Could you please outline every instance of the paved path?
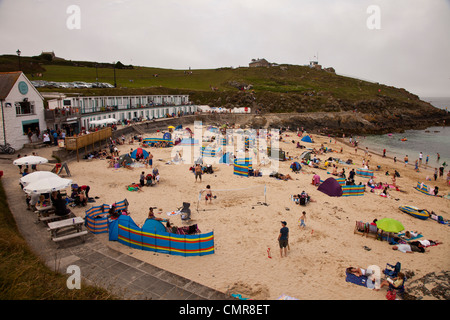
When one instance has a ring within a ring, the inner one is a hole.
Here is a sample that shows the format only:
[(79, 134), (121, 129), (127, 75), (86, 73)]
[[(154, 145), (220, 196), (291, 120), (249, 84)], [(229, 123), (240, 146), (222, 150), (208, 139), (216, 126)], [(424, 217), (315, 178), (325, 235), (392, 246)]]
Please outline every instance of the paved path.
[[(68, 266), (73, 265), (80, 267), (81, 275), (87, 284), (94, 284), (104, 288), (124, 299), (145, 300), (229, 300), (234, 299), (225, 294), (159, 268), (105, 246), (105, 242), (101, 240), (102, 235), (95, 235), (88, 233), (84, 243), (78, 238), (68, 240), (58, 245), (51, 241), (49, 233), (43, 223), (35, 223), (37, 217), (32, 211), (26, 210), (26, 206), (24, 194), (19, 185), (20, 174), (18, 168), (11, 163), (17, 156), (17, 152), (14, 156), (0, 155), (0, 168), (3, 172), (2, 183), (6, 193), (10, 209), (16, 221), (19, 230), (35, 253), (43, 259), (50, 269), (66, 274)], [(41, 149), (36, 150), (41, 157), (50, 152), (51, 147), (47, 150)], [(21, 149), (19, 153), (30, 155), (32, 150)]]

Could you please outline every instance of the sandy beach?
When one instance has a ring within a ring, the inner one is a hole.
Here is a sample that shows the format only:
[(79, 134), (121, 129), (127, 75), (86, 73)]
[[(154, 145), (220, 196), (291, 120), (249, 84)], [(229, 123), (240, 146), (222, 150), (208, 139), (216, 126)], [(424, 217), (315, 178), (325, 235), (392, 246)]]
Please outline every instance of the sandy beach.
[[(366, 191), (364, 196), (346, 197), (331, 197), (319, 191), (310, 183), (315, 172), (324, 180), (333, 176), (325, 170), (303, 167), (299, 173), (293, 173), (289, 167), (304, 150), (295, 147), (300, 138), (293, 132), (286, 132), (279, 146), (294, 159), (281, 162), (279, 172), (291, 175), (292, 180), (284, 181), (267, 176), (257, 177), (239, 177), (233, 174), (233, 165), (214, 164), (214, 174), (203, 174), (201, 182), (195, 181), (194, 174), (189, 170), (190, 164), (166, 164), (171, 158), (172, 148), (144, 148), (153, 154), (153, 166), (159, 169), (161, 180), (155, 187), (142, 187), (142, 192), (127, 191), (126, 186), (131, 183), (138, 183), (141, 172), (150, 173), (151, 169), (143, 167), (114, 169), (108, 167), (108, 161), (99, 159), (72, 161), (68, 163), (74, 183), (91, 186), (89, 197), (96, 197), (96, 202), (84, 207), (71, 208), (76, 215), (82, 217), (91, 205), (108, 204), (127, 199), (132, 218), (140, 227), (144, 223), (150, 206), (158, 208), (156, 216), (168, 219), (167, 213), (181, 207), (183, 202), (191, 203), (192, 218), (202, 232), (214, 231), (215, 251), (211, 256), (183, 257), (133, 249), (117, 242), (108, 241), (108, 235), (96, 235), (105, 245), (169, 271), (221, 291), (253, 299), (276, 299), (284, 294), (301, 300), (367, 299), (385, 300), (386, 288), (376, 291), (345, 281), (345, 269), (350, 266), (365, 268), (375, 264), (383, 270), (387, 263), (401, 262), (403, 271), (408, 270), (414, 272), (411, 282), (430, 273), (450, 270), (449, 243), (449, 227), (432, 220), (419, 220), (400, 211), (398, 206), (409, 205), (431, 210), (449, 220), (450, 200), (443, 198), (424, 195), (414, 189), (418, 181), (439, 187), (441, 195), (450, 192), (445, 183), (446, 173), (436, 181), (425, 181), (427, 176), (433, 177), (433, 170), (421, 168), (419, 172), (414, 172), (414, 167), (371, 153), (370, 168), (382, 167), (375, 174), (375, 181), (390, 183), (395, 168), (400, 174), (397, 183), (401, 191), (390, 189), (388, 198), (380, 197), (380, 189), (373, 193)], [(422, 232), (423, 239), (443, 241), (443, 244), (431, 247), (424, 253), (404, 253), (396, 251), (385, 241), (379, 241), (353, 233), (356, 221), (370, 222), (382, 218), (398, 219), (408, 230)], [(321, 160), (331, 157), (343, 160), (352, 159), (353, 165), (337, 164), (339, 172), (344, 167), (347, 174), (352, 169), (361, 168), (364, 152), (328, 137), (313, 135), (314, 143), (301, 145), (317, 149), (322, 145), (337, 151), (318, 155)], [(288, 256), (281, 258), (277, 239), (282, 221), (286, 221), (290, 232)], [(290, 195), (301, 193), (304, 189), (314, 201), (302, 206), (295, 204)], [(199, 192), (209, 184), (217, 198), (206, 204), (203, 198), (199, 202)], [(139, 147), (138, 142), (118, 146), (121, 155)], [(299, 221), (302, 211), (306, 211), (306, 228), (299, 228)], [(176, 227), (185, 225), (177, 215), (169, 218)], [(162, 132), (144, 135), (144, 137), (162, 137)], [(366, 183), (368, 179), (356, 176), (356, 182)], [(431, 295), (423, 299), (434, 299)], [(384, 175), (387, 170), (391, 176)], [(411, 156), (410, 163), (415, 163)], [(267, 191), (264, 196), (264, 185)]]

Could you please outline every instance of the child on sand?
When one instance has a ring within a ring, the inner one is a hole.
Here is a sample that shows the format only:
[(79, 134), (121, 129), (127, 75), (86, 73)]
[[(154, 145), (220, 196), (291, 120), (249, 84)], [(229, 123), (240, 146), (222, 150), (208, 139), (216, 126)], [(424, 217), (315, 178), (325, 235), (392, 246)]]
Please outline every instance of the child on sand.
[(299, 221), (300, 221), (300, 223), (299, 227), (306, 227), (305, 223), (306, 219), (306, 213), (307, 212), (303, 211)]

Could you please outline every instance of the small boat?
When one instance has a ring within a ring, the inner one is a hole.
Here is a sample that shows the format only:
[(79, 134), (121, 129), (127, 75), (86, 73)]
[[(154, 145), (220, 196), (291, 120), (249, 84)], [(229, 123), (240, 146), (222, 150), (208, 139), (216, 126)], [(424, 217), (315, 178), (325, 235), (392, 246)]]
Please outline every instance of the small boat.
[(412, 206), (400, 206), (399, 209), (403, 212), (408, 214), (414, 217), (419, 219), (424, 220), (428, 219), (430, 217), (430, 213), (426, 210), (422, 210)]
[(407, 138), (402, 138), (401, 141), (407, 141)]
[(392, 133), (389, 133), (386, 135), (391, 136), (392, 136)]

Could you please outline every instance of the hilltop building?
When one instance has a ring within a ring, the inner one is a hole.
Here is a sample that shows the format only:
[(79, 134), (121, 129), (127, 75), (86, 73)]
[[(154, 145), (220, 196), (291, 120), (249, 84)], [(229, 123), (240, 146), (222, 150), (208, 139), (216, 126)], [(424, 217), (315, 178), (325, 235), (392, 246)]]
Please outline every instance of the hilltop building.
[(54, 51), (48, 52), (43, 52), (43, 50), (40, 56), (46, 56), (50, 57), (50, 61), (61, 60), (65, 60), (65, 59), (58, 57), (55, 55)]
[(0, 122), (0, 143), (4, 144), (9, 143), (13, 148), (18, 149), (22, 148), (25, 144), (31, 142), (27, 134), (29, 129), (34, 132), (36, 131), (40, 132), (46, 129), (46, 124), (44, 116), (44, 98), (35, 88), (29, 80), (20, 70), (16, 72), (0, 72), (0, 103), (1, 107)]
[(311, 60), (309, 66), (311, 68), (318, 69), (316, 70), (321, 70), (322, 68), (321, 64), (320, 66), (317, 60)]
[(271, 65), (265, 58), (261, 59), (257, 58), (259, 59), (251, 59), (253, 60), (249, 63), (249, 67), (270, 67)]

